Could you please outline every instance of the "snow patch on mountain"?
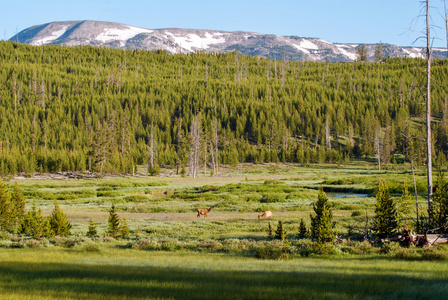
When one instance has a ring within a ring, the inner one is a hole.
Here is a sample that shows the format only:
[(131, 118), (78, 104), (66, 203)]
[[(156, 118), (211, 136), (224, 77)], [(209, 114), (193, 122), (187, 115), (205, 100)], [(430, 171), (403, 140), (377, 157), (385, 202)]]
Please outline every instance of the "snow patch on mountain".
[(139, 34), (144, 33), (151, 33), (154, 31), (137, 27), (127, 26), (127, 28), (106, 28), (97, 36), (96, 36), (95, 40), (106, 43), (112, 41), (116, 40), (120, 41), (122, 46), (124, 46), (124, 42), (134, 37)]
[[(343, 45), (337, 44), (336, 46), (340, 53), (348, 58), (353, 61), (357, 59), (357, 55), (358, 54), (349, 52), (344, 48), (348, 46), (345, 45)], [(353, 49), (353, 45), (349, 45), (349, 47), (352, 47)]]
[(226, 41), (223, 35), (225, 34), (217, 32), (212, 34), (208, 32), (204, 33), (204, 38), (196, 34), (189, 34), (185, 36), (181, 36), (175, 35), (170, 32), (164, 32), (168, 35), (174, 38), (175, 43), (179, 45), (181, 48), (191, 52), (195, 50), (193, 48), (197, 49), (201, 49), (203, 50), (208, 49), (210, 44), (216, 44), (225, 43)]
[(32, 42), (31, 45), (35, 45), (36, 46), (50, 43), (62, 36), (67, 30), (69, 26), (63, 26), (60, 30), (54, 31), (48, 36), (45, 37), (41, 39), (38, 39)]

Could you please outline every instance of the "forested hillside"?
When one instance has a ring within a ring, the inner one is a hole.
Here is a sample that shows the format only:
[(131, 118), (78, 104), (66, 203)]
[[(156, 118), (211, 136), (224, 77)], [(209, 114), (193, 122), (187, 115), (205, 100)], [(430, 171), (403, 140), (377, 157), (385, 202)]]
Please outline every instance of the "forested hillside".
[[(186, 167), (192, 173), (206, 164), (216, 172), (218, 164), (235, 164), (239, 162), (290, 162), (311, 163), (328, 161), (336, 162), (354, 158), (375, 158), (379, 151), (382, 165), (411, 157), (418, 164), (425, 164), (424, 122), (422, 118), (425, 107), (425, 62), (420, 59), (390, 59), (380, 62), (328, 63), (280, 61), (242, 55), (236, 52), (228, 54), (208, 54), (204, 53), (168, 55), (165, 51), (148, 52), (93, 47), (31, 46), (9, 42), (0, 42), (0, 175), (24, 173), (92, 170), (99, 172), (130, 173), (137, 164), (148, 164)], [(433, 127), (435, 153), (444, 158), (448, 152), (447, 126), (448, 110), (447, 101), (448, 60), (435, 60), (432, 66), (433, 83), (432, 100), (434, 119)]]

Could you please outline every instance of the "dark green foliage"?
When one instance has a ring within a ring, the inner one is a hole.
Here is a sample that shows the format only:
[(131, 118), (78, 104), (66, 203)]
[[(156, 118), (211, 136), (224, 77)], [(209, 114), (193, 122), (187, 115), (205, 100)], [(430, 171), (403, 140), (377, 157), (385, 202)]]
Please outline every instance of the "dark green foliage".
[(432, 227), (440, 228), (439, 231), (444, 232), (448, 232), (448, 184), (445, 179), (442, 172), (440, 170), (438, 173), (437, 180), (435, 185), (433, 210), (434, 226)]
[(160, 169), (159, 165), (158, 164), (154, 164), (153, 166), (148, 165), (148, 174), (151, 176), (156, 176), (160, 175), (161, 170)]
[(23, 234), (27, 234), (32, 235), (34, 239), (39, 239), (43, 237), (52, 237), (52, 231), (50, 225), (49, 218), (42, 216), (42, 210), (37, 208), (34, 202), (32, 208), (26, 213), (21, 225), (19, 232)]
[(6, 187), (6, 186), (0, 178), (0, 230), (4, 231), (10, 229), (11, 225), (13, 221), (11, 211), (11, 202), (10, 194)]
[(308, 231), (304, 222), (303, 217), (300, 222), (299, 227), (298, 238), (306, 238), (308, 235)]
[(275, 239), (278, 239), (284, 241), (286, 237), (286, 232), (284, 228), (283, 227), (282, 221), (278, 221), (278, 225), (276, 230), (275, 233)]
[(396, 233), (398, 225), (397, 219), (398, 219), (397, 213), (396, 206), (392, 198), (390, 197), (388, 187), (384, 182), (380, 182), (376, 198), (375, 216), (374, 218), (372, 230), (379, 238), (382, 238), (390, 236), (395, 233)]
[(13, 192), (11, 196), (11, 208), (12, 222), (12, 226), (13, 228), (17, 228), (20, 224), (25, 216), (25, 200), (23, 196), (22, 192), (16, 181)]
[(114, 238), (119, 237), (120, 224), (121, 222), (120, 218), (117, 213), (116, 213), (114, 204), (112, 204), (112, 206), (109, 212), (108, 224), (108, 235)]
[(332, 244), (336, 236), (336, 234), (333, 228), (333, 219), (332, 210), (329, 206), (327, 196), (321, 187), (318, 193), (318, 199), (313, 205), (314, 214), (310, 214), (311, 224), (310, 230), (314, 243), (314, 252), (321, 253), (326, 253), (332, 246)]
[(96, 224), (92, 217), (91, 217), (89, 222), (88, 231), (86, 235), (87, 236), (91, 238), (95, 237), (97, 235), (97, 231)]
[(57, 202), (54, 203), (54, 208), (49, 218), (50, 225), (52, 232), (53, 235), (58, 236), (68, 236), (70, 233), (71, 225), (68, 221), (66, 216), (60, 208)]
[(256, 249), (255, 253), (255, 257), (261, 259), (265, 259), (280, 260), (289, 259), (290, 255), (285, 248), (285, 247), (277, 245), (267, 245), (269, 246), (260, 247)]
[[(182, 175), (186, 173), (184, 165), (188, 160), (189, 134), (194, 114), (202, 120), (201, 132), (212, 141), (211, 145), (199, 147), (208, 151), (200, 160), (211, 161), (210, 146), (215, 149), (214, 157), (221, 164), (234, 165), (238, 162), (297, 162), (301, 163), (340, 162), (351, 157), (368, 158), (374, 155), (375, 128), (379, 127), (386, 136), (387, 155), (394, 153), (415, 156), (415, 164), (424, 164), (424, 144), (418, 138), (423, 136), (423, 124), (413, 121), (423, 114), (420, 91), (414, 87), (423, 85), (425, 77), (421, 70), (424, 59), (386, 59), (383, 63), (355, 62), (351, 64), (307, 62), (279, 61), (231, 53), (197, 53), (189, 55), (168, 55), (162, 52), (123, 50), (93, 47), (31, 46), (2, 41), (0, 47), (2, 66), (0, 73), (0, 130), (4, 147), (0, 153), (0, 171), (2, 175), (22, 173), (96, 170), (97, 172), (132, 173), (136, 164), (141, 165), (147, 163), (151, 127), (157, 149), (157, 163), (161, 166), (178, 166)], [(448, 78), (446, 60), (435, 60), (432, 65), (432, 74), (435, 82), (445, 82)], [(445, 89), (435, 89), (432, 95), (435, 119), (442, 115), (446, 93)], [(435, 150), (446, 156), (448, 149), (446, 145), (447, 131), (437, 124)], [(326, 123), (329, 129), (328, 135), (336, 138), (325, 144)], [(417, 138), (406, 140), (400, 132)], [(293, 136), (297, 142), (288, 142)]]

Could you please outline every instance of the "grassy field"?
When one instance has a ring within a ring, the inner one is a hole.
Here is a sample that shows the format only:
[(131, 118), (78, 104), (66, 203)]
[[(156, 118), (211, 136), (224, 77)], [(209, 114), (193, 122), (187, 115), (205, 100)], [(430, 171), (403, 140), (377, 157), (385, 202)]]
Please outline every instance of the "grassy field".
[[(394, 197), (400, 197), (404, 185), (413, 190), (412, 174), (409, 167), (403, 166), (384, 171), (377, 171), (374, 164), (359, 163), (347, 165), (326, 165), (308, 166), (286, 165), (240, 165), (234, 168), (222, 168), (218, 176), (193, 178), (174, 176), (172, 170), (165, 170), (158, 178), (145, 176), (68, 179), (60, 174), (10, 180), (6, 182), (11, 188), (17, 180), (27, 200), (27, 208), (36, 203), (48, 216), (56, 200), (72, 224), (71, 237), (44, 239), (37, 242), (26, 236), (6, 234), (0, 242), (0, 299), (93, 298), (174, 298), (234, 299), (325, 298), (331, 299), (420, 298), (443, 299), (448, 291), (448, 247), (440, 247), (431, 250), (413, 249), (402, 249), (396, 244), (384, 246), (348, 241), (337, 246), (328, 256), (317, 256), (308, 252), (310, 241), (297, 239), (299, 221), (303, 219), (309, 227), (309, 217), (320, 186), (328, 193), (333, 210), (335, 227), (340, 237), (348, 238), (349, 226), (361, 229), (373, 219), (375, 200), (375, 190), (380, 180), (386, 181)], [(116, 206), (119, 216), (128, 220), (131, 236), (127, 239), (116, 240), (103, 236), (107, 229), (107, 220), (112, 202)], [(274, 228), (281, 219), (288, 235), (286, 244), (266, 239), (269, 222)], [(421, 208), (425, 209), (424, 189), (425, 173), (417, 172), (417, 186)], [(97, 223), (98, 237), (90, 239), (85, 236), (90, 218)], [(274, 259), (259, 259), (261, 251), (266, 249), (287, 254), (286, 256), (266, 256)], [(216, 206), (206, 218), (196, 218), (196, 209)], [(274, 211), (272, 220), (258, 220), (256, 215), (265, 210)]]
[(284, 261), (259, 260), (254, 258), (219, 254), (210, 254), (186, 252), (154, 252), (123, 249), (103, 248), (100, 252), (93, 253), (74, 248), (69, 250), (51, 249), (15, 249), (1, 250), (2, 261), (0, 265), (1, 299), (59, 299), (66, 298), (89, 299), (149, 298), (194, 299), (344, 299), (445, 299), (448, 291), (448, 262), (399, 261), (387, 256), (321, 257), (296, 258)]

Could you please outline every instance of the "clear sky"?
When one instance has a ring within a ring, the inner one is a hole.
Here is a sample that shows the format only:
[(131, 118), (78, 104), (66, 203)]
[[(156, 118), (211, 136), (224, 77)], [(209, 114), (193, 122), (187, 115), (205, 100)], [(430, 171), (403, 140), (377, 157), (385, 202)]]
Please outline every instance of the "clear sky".
[[(31, 26), (57, 21), (78, 20), (91, 20), (117, 22), (149, 29), (166, 28), (187, 28), (232, 31), (238, 30), (280, 35), (291, 35), (303, 37), (317, 37), (331, 42), (348, 43), (389, 43), (403, 46), (412, 45), (422, 34), (418, 32), (424, 29), (423, 18), (409, 29), (414, 18), (422, 13), (422, 3), (418, 0), (248, 0), (121, 0), (0, 0), (0, 39), (9, 39), (18, 32)], [(432, 20), (434, 27), (434, 46), (446, 47), (443, 0), (430, 0)], [(414, 46), (424, 46), (423, 41), (417, 41)]]

